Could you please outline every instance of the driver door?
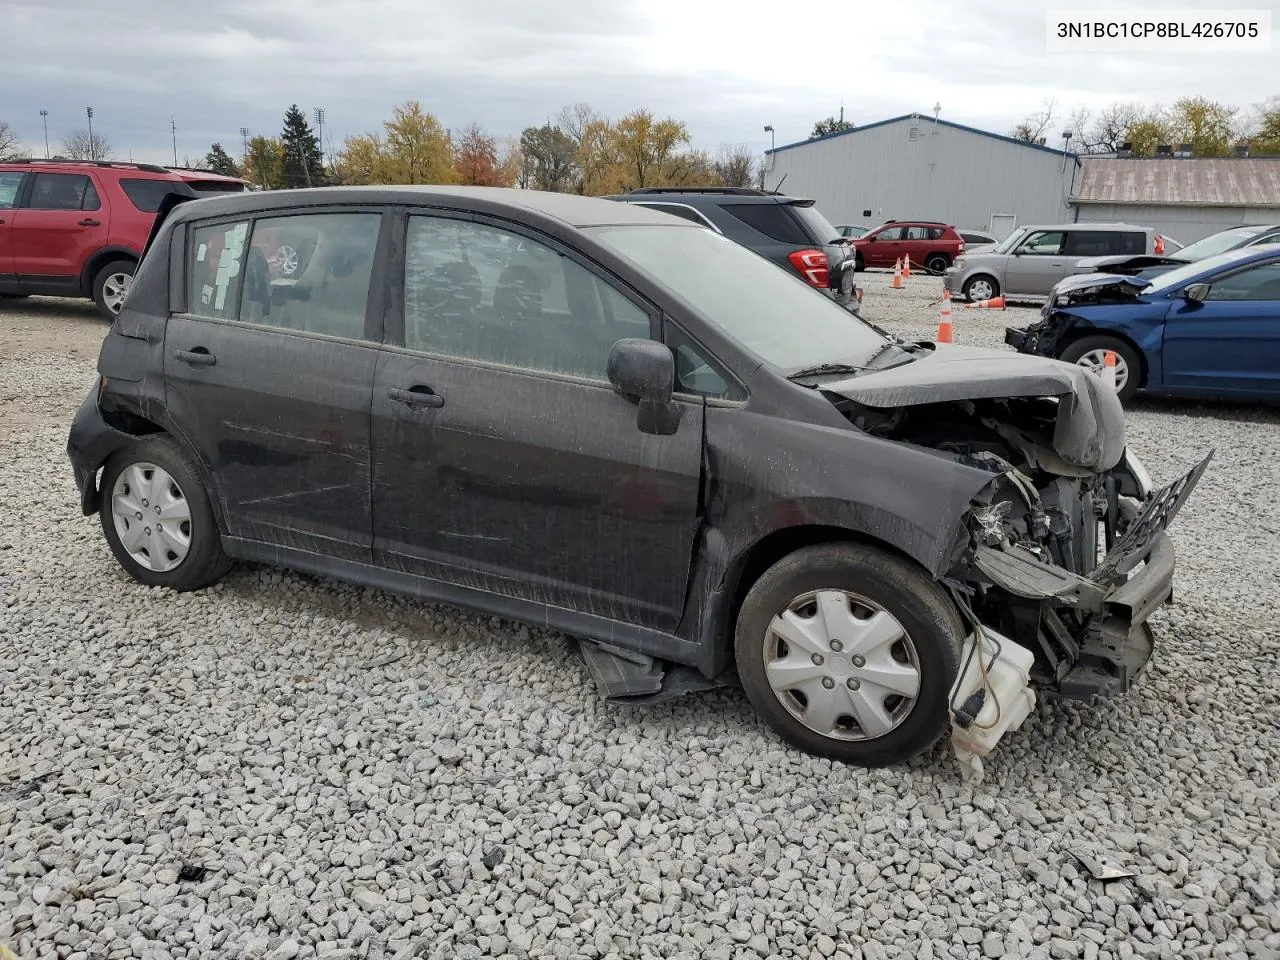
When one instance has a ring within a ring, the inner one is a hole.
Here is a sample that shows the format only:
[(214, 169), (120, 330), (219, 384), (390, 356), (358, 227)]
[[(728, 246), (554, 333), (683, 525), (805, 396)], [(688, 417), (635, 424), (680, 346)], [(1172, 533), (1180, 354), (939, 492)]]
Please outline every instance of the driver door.
[(868, 266), (881, 267), (892, 267), (899, 256), (901, 256), (903, 227), (889, 227), (874, 233), (862, 247), (863, 262)]

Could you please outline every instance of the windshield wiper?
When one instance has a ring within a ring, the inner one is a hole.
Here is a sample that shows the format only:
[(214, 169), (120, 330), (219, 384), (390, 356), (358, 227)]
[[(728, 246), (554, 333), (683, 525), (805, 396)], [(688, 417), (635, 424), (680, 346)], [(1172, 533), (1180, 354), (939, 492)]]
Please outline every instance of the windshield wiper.
[(805, 377), (824, 374), (858, 373), (866, 371), (867, 367), (841, 363), (825, 363), (803, 368), (789, 375), (786, 379), (793, 380)]

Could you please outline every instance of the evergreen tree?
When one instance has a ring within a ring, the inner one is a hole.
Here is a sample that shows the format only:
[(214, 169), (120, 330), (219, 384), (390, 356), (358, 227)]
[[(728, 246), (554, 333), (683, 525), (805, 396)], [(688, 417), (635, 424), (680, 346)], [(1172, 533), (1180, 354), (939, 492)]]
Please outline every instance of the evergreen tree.
[(326, 181), (320, 144), (301, 109), (295, 103), (286, 111), (280, 141), (284, 149), (282, 172), (282, 185), (286, 188), (291, 188), (323, 185)]
[(214, 172), (225, 176), (240, 177), (241, 173), (235, 161), (230, 157), (219, 143), (215, 142), (204, 159), (204, 166)]

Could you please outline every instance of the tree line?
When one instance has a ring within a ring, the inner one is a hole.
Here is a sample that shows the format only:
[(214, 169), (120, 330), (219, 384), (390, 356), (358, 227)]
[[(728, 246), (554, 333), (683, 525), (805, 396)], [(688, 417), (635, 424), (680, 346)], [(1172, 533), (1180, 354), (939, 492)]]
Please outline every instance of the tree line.
[(1167, 106), (1125, 102), (1115, 103), (1095, 112), (1083, 107), (1063, 111), (1056, 100), (1046, 100), (1041, 109), (1018, 123), (1010, 132), (1011, 137), (1029, 142), (1061, 145), (1060, 133), (1071, 132), (1068, 148), (1075, 153), (1092, 154), (1116, 153), (1127, 143), (1134, 156), (1147, 157), (1156, 155), (1157, 147), (1189, 144), (1194, 157), (1221, 157), (1233, 155), (1237, 144), (1246, 144), (1252, 155), (1280, 155), (1280, 96), (1273, 96), (1251, 111), (1202, 97), (1184, 97)]
[(661, 118), (641, 107), (613, 121), (583, 102), (563, 108), (553, 121), (525, 128), (518, 136), (498, 138), (474, 123), (456, 132), (447, 128), (418, 101), (397, 104), (379, 129), (347, 137), (329, 163), (303, 112), (294, 104), (286, 113), (280, 136), (248, 139), (241, 157), (235, 160), (220, 143), (213, 144), (204, 162), (211, 171), (243, 177), (266, 189), (339, 184), (453, 184), (512, 187), (600, 195), (650, 186), (705, 185), (747, 187), (756, 184), (757, 166), (753, 151), (746, 145), (725, 146), (715, 153), (693, 148), (687, 124), (670, 117)]

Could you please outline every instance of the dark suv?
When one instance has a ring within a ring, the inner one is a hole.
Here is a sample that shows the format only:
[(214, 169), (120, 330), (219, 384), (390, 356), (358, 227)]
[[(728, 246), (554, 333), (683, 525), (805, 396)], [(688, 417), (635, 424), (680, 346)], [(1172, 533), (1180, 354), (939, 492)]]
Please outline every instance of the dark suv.
[(846, 238), (816, 209), (814, 200), (790, 197), (748, 188), (640, 188), (608, 199), (647, 206), (702, 225), (737, 242), (797, 275), (814, 287), (827, 292), (840, 303), (857, 313), (858, 305), (854, 283), (854, 258)]
[[(892, 340), (748, 250), (711, 231), (641, 206), (570, 195), (476, 187), (343, 187), (186, 200), (161, 220), (127, 301), (100, 349), (97, 380), (74, 420), (67, 445), (85, 515), (94, 515), (123, 570), (140, 583), (190, 591), (219, 581), (235, 559), (283, 566), (536, 623), (578, 638), (589, 669), (607, 696), (644, 702), (738, 681), (762, 717), (796, 746), (845, 761), (877, 765), (903, 761), (950, 731), (959, 757), (971, 764), (1029, 714), (1033, 681), (1077, 697), (1124, 692), (1153, 652), (1147, 619), (1170, 596), (1174, 562), (1166, 527), (1204, 468), (1155, 493), (1125, 445), (1125, 416), (1113, 390), (1085, 368), (1012, 352)], [(273, 275), (268, 262), (283, 229), (311, 238), (311, 255), (291, 276)]]
[(119, 312), (162, 199), (171, 192), (186, 196), (248, 189), (245, 181), (204, 171), (174, 171), (155, 165), (109, 161), (27, 160), (0, 162), (0, 297), (38, 295), (92, 298), (108, 320)]

